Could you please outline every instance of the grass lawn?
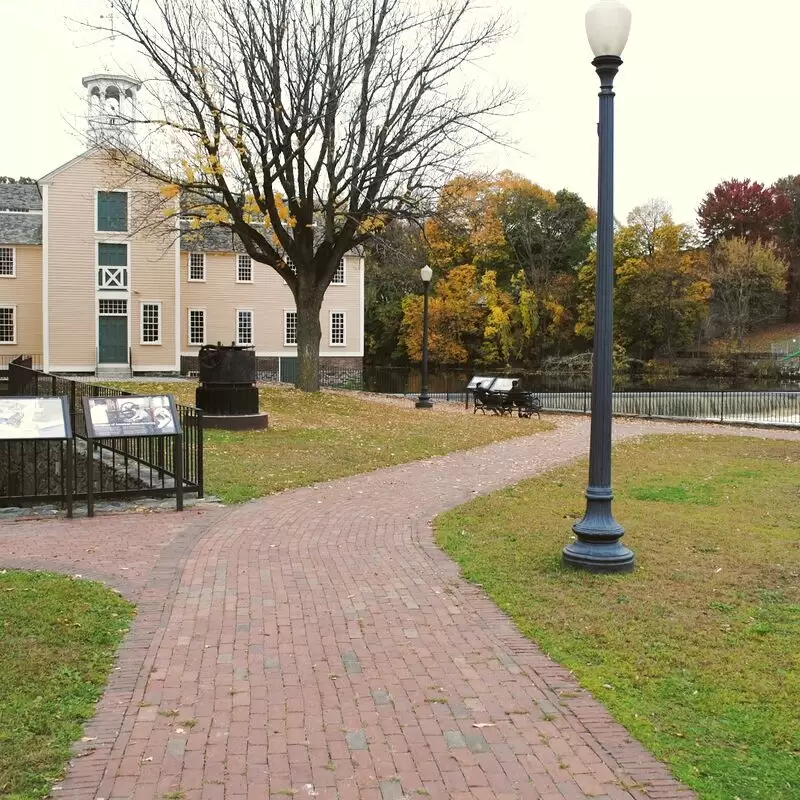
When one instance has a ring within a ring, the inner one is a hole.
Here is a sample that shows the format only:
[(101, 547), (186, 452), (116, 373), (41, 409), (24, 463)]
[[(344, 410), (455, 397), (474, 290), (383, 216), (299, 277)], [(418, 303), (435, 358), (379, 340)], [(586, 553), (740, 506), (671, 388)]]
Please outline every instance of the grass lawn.
[(4, 571), (0, 573), (0, 796), (9, 800), (30, 800), (47, 796), (53, 783), (60, 779), (69, 756), (71, 744), (80, 737), (82, 723), (91, 716), (105, 684), (118, 645), (133, 613), (133, 607), (112, 591), (97, 583), (48, 574)]
[[(204, 435), (206, 492), (218, 496), (226, 502), (239, 502), (287, 489), (488, 444), (500, 440), (550, 429), (553, 424), (526, 419), (419, 410), (365, 400), (342, 393), (306, 393), (290, 388), (268, 387), (260, 389), (260, 408), (269, 413), (269, 429), (257, 432), (232, 432), (207, 430)], [(113, 383), (128, 391), (145, 394), (170, 392), (180, 403), (194, 405), (195, 383)]]
[(637, 555), (637, 570), (629, 576), (594, 576), (562, 567), (559, 554), (570, 539), (572, 522), (583, 514), (586, 466), (579, 463), (475, 501), (437, 518), (437, 541), (461, 566), (466, 578), (483, 585), (493, 600), (513, 618), (522, 632), (574, 673), (627, 729), (705, 800), (797, 800), (800, 796), (800, 447), (797, 443), (721, 437), (657, 437), (615, 448), (615, 515), (626, 530), (625, 541)]
[[(770, 352), (770, 346), (774, 343), (781, 343), (793, 339), (800, 341), (800, 324), (796, 323), (781, 323), (753, 333), (746, 337), (744, 350), (752, 352)], [(796, 350), (800, 350), (800, 344), (798, 344)]]

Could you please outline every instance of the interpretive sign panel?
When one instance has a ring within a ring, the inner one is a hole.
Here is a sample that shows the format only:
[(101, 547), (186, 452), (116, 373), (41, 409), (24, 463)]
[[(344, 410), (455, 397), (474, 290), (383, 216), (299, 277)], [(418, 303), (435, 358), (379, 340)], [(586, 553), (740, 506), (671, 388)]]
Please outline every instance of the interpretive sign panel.
[(83, 397), (87, 434), (94, 439), (176, 435), (181, 433), (174, 398), (170, 395), (155, 396)]
[(5, 440), (35, 439), (42, 440), (58, 440), (71, 439), (72, 434), (66, 397), (12, 397), (0, 397), (0, 439)]
[(493, 377), (489, 377), (473, 376), (469, 382), (466, 388), (470, 391), (475, 389), (479, 383), (482, 389), (489, 389), (495, 379)]
[(492, 391), (510, 391), (512, 388), (513, 382), (518, 379), (512, 378), (508, 378), (502, 377), (496, 379), (492, 385), (491, 388)]

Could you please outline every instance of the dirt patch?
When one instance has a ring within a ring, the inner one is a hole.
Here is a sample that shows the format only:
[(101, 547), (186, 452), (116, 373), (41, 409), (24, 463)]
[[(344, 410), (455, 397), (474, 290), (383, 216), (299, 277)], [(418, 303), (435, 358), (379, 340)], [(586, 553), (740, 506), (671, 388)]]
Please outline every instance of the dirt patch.
[[(412, 398), (368, 392), (324, 388), (324, 392), (352, 397), (356, 397), (361, 400), (408, 409), (415, 409), (416, 398)], [(438, 413), (467, 413), (463, 402), (434, 400), (432, 409), (427, 411)], [(469, 413), (473, 413), (470, 408)]]

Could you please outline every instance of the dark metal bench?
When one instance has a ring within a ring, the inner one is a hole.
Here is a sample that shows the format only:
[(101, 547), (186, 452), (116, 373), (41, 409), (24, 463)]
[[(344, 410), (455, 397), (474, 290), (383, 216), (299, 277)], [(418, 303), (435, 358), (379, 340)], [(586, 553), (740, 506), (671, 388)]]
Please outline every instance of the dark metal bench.
[(531, 392), (512, 393), (508, 391), (478, 390), (474, 394), (474, 414), (480, 409), (484, 415), (487, 410), (496, 415), (511, 415), (516, 408), (519, 418), (529, 418), (535, 413), (539, 419), (542, 408), (542, 401)]
[(520, 396), (514, 397), (512, 402), (517, 409), (519, 418), (529, 418), (535, 413), (538, 419), (541, 418), (540, 413), (543, 407), (542, 400), (531, 392), (523, 392)]
[(478, 389), (474, 394), (474, 414), (480, 409), (484, 415), (487, 410), (496, 415), (501, 415), (510, 414), (513, 410), (513, 403), (508, 396), (508, 392), (485, 390)]

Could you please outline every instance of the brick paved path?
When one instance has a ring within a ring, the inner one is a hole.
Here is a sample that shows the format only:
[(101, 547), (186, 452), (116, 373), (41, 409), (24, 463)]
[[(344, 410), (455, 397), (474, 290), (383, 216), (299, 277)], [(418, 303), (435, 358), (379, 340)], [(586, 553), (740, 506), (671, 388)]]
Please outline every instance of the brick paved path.
[[(469, 499), (585, 454), (588, 438), (587, 419), (563, 418), (553, 432), (289, 492), (230, 509), (16, 523), (0, 526), (0, 566), (56, 569), (105, 580), (138, 603), (138, 615), (120, 653), (116, 670), (65, 779), (53, 792), (56, 798), (150, 799), (159, 797), (246, 800), (294, 796), (347, 800), (394, 800), (419, 797), (466, 799), (687, 798), (692, 797), (562, 669), (521, 636), (480, 590), (459, 578), (457, 568), (434, 546), (428, 522), (437, 514)], [(726, 433), (798, 439), (798, 434), (618, 421), (615, 438), (665, 431)]]

